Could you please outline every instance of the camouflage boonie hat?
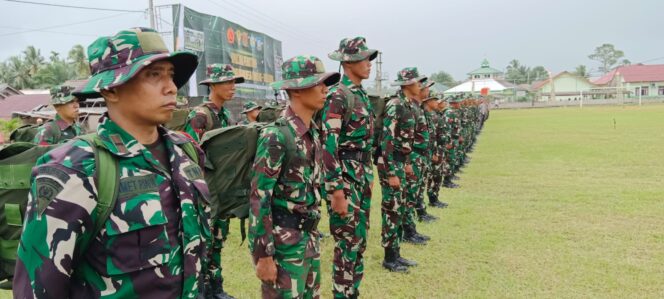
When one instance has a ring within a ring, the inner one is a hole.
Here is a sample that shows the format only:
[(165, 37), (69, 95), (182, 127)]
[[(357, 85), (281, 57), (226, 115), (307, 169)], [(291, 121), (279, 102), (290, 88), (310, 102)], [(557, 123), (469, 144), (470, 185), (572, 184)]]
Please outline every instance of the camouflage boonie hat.
[(282, 72), (283, 80), (275, 82), (271, 84), (272, 88), (277, 90), (300, 89), (306, 89), (317, 85), (323, 82), (325, 85), (330, 86), (339, 82), (341, 75), (337, 72), (326, 72), (322, 61), (318, 58), (314, 56), (305, 56), (301, 55), (292, 58), (284, 62), (282, 66)]
[(170, 53), (158, 32), (148, 28), (132, 28), (118, 32), (115, 36), (97, 38), (89, 47), (87, 51), (91, 74), (91, 78), (81, 91), (75, 92), (76, 96), (82, 98), (94, 98), (101, 97), (100, 91), (110, 89), (126, 83), (144, 68), (154, 62), (163, 60), (167, 60), (173, 63), (175, 72), (173, 80), (178, 89), (185, 84), (194, 72), (198, 64), (198, 58), (195, 54), (185, 51), (177, 51)]
[(220, 83), (232, 81), (236, 83), (244, 83), (246, 78), (239, 76), (235, 76), (234, 70), (231, 64), (211, 64), (207, 66), (206, 72), (207, 78), (199, 83), (199, 85), (207, 85), (216, 83)]
[(427, 80), (427, 76), (420, 76), (417, 67), (407, 67), (398, 72), (397, 76), (397, 80), (390, 84), (393, 86), (404, 86), (413, 84), (417, 82), (423, 82)]
[(55, 86), (50, 89), (50, 96), (51, 94), (50, 104), (55, 105), (59, 105), (66, 104), (73, 101), (78, 99), (72, 94), (76, 88), (72, 86), (62, 85), (60, 86)]
[(241, 114), (245, 114), (253, 110), (262, 108), (261, 106), (252, 101), (247, 101), (243, 106), (243, 110), (241, 113)]
[(349, 38), (345, 38), (341, 40), (339, 45), (339, 49), (327, 55), (332, 60), (343, 62), (352, 62), (361, 61), (365, 59), (369, 58), (370, 61), (375, 59), (378, 54), (378, 50), (373, 49), (369, 49), (366, 44), (366, 39), (363, 37), (356, 37), (351, 39)]

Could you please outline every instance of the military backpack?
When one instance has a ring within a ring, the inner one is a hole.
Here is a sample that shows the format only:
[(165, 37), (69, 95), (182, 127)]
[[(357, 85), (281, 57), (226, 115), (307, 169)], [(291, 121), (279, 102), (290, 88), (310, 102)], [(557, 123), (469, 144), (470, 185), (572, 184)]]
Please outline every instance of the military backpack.
[[(32, 170), (39, 158), (51, 150), (62, 145), (39, 146), (33, 143), (25, 142), (15, 142), (0, 149), (0, 289), (11, 289), (12, 279), (17, 256), (18, 244), (20, 240), (24, 218), (28, 202), (28, 195), (30, 191), (30, 181)], [(96, 169), (94, 179), (98, 192), (98, 203), (93, 212), (97, 215), (92, 236), (97, 235), (108, 218), (117, 199), (119, 183), (119, 166), (118, 161), (106, 148), (97, 134), (93, 133), (76, 137), (85, 141), (93, 148)], [(192, 143), (186, 143), (180, 146), (184, 152), (197, 164), (198, 158), (195, 148)], [(85, 249), (89, 244), (90, 239), (82, 242), (82, 253)]]
[(10, 137), (10, 142), (27, 142), (32, 143), (39, 130), (43, 126), (48, 126), (51, 131), (53, 137), (57, 140), (61, 137), (61, 132), (59, 128), (54, 121), (49, 121), (44, 124), (40, 125), (32, 124), (24, 125), (18, 128), (11, 132)]
[[(204, 134), (201, 141), (201, 146), (206, 155), (205, 178), (211, 194), (212, 216), (224, 219), (235, 217), (242, 219), (248, 218), (249, 208), (249, 198), (251, 190), (251, 181), (253, 174), (253, 165), (257, 147), (257, 142), (261, 131), (269, 127), (275, 127), (283, 134), (285, 142), (285, 154), (282, 166), (282, 172), (287, 169), (290, 162), (296, 154), (296, 148), (295, 137), (289, 128), (287, 122), (283, 117), (272, 123), (252, 123), (245, 125), (238, 125), (212, 130)], [(244, 240), (244, 228), (242, 228), (243, 238)]]

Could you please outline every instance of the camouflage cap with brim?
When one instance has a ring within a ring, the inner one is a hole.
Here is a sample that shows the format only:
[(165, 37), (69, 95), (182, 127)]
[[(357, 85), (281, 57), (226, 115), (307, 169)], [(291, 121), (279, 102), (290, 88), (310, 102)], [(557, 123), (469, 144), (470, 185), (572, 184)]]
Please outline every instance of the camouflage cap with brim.
[(341, 40), (339, 45), (339, 49), (327, 55), (332, 60), (343, 62), (355, 62), (364, 60), (368, 58), (371, 61), (375, 59), (378, 54), (378, 50), (373, 49), (369, 49), (366, 44), (366, 39), (363, 37), (356, 37), (354, 38), (345, 38)]
[(417, 82), (423, 82), (429, 79), (425, 76), (420, 76), (417, 67), (407, 67), (398, 72), (397, 76), (397, 80), (391, 83), (392, 86), (405, 86), (413, 84)]
[(245, 83), (245, 78), (240, 76), (236, 76), (232, 65), (228, 64), (211, 64), (207, 65), (206, 72), (207, 78), (199, 83), (199, 85), (206, 85), (218, 83), (222, 83), (232, 81), (236, 83)]
[(327, 86), (331, 86), (339, 82), (341, 75), (337, 72), (326, 72), (323, 64), (321, 60), (314, 56), (305, 56), (301, 55), (292, 58), (284, 62), (282, 66), (282, 72), (283, 80), (275, 82), (271, 84), (272, 88), (278, 90), (289, 90), (306, 89), (317, 85), (323, 83)]
[(241, 114), (245, 114), (253, 110), (262, 108), (263, 107), (259, 105), (252, 101), (248, 101), (243, 105), (243, 109), (241, 113)]
[(82, 90), (73, 93), (79, 98), (94, 98), (101, 97), (100, 90), (107, 90), (122, 85), (130, 80), (144, 68), (157, 61), (170, 61), (174, 66), (174, 75), (173, 80), (178, 89), (184, 85), (195, 71), (198, 64), (198, 57), (193, 53), (186, 51), (177, 51), (170, 53), (159, 33), (152, 29), (146, 28), (133, 28), (119, 32), (115, 35), (110, 37), (100, 37), (88, 47), (88, 58), (92, 76)]
[(78, 99), (73, 94), (75, 87), (66, 85), (58, 85), (60, 86), (55, 86), (50, 89), (50, 93), (51, 97), (50, 102), (53, 106), (58, 105), (66, 104)]

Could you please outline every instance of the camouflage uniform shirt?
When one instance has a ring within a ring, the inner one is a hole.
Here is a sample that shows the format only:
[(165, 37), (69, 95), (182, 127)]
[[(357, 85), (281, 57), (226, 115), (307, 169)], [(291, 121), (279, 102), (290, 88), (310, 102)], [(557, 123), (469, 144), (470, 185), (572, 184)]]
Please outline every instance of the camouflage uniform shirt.
[(287, 169), (282, 169), (286, 149), (285, 138), (279, 129), (275, 127), (268, 127), (262, 131), (257, 144), (256, 158), (254, 164), (254, 174), (251, 185), (249, 222), (250, 220), (249, 239), (249, 247), (255, 261), (262, 257), (273, 256), (280, 258), (291, 257), (306, 258), (319, 256), (318, 236), (312, 233), (308, 234), (296, 229), (284, 228), (273, 225), (272, 215), (273, 209), (282, 209), (291, 213), (319, 217), (320, 196), (315, 193), (320, 188), (322, 159), (320, 142), (318, 130), (313, 122), (308, 130), (303, 121), (288, 107), (283, 115), (295, 137), (297, 155), (290, 161)]
[(403, 163), (411, 164), (408, 158), (413, 149), (414, 137), (415, 137), (416, 119), (412, 104), (402, 91), (398, 91), (397, 96), (389, 100), (385, 108), (385, 116), (383, 122), (383, 131), (381, 145), (382, 156), (378, 159), (377, 167), (382, 170), (386, 171), (387, 177), (396, 176), (395, 165), (394, 161), (399, 156), (405, 157)]
[(230, 126), (234, 123), (231, 119), (231, 115), (229, 110), (223, 107), (220, 108), (215, 104), (206, 100), (204, 103), (194, 108), (190, 113), (187, 119), (187, 123), (184, 131), (191, 136), (197, 141), (200, 141), (204, 133), (210, 130), (218, 128), (222, 128)]
[[(77, 136), (81, 135), (82, 130), (79, 124), (75, 122), (70, 125), (63, 120), (57, 113), (55, 119), (50, 121), (43, 125), (39, 127), (34, 139), (34, 143), (41, 145), (53, 145), (65, 142)], [(56, 129), (60, 132), (56, 134), (54, 131)]]
[[(365, 152), (371, 154), (373, 142), (373, 124), (374, 120), (370, 101), (366, 92), (362, 86), (355, 85), (345, 74), (340, 83), (345, 85), (355, 95), (354, 107), (348, 107), (348, 100), (342, 89), (338, 87), (333, 87), (328, 94), (326, 106), (322, 109), (323, 128), (323, 159), (325, 167), (325, 190), (330, 194), (337, 190), (342, 190), (344, 186), (342, 172), (351, 176), (356, 181), (361, 181), (364, 174), (372, 175), (372, 167), (370, 162), (364, 164), (354, 160), (344, 160), (343, 166), (338, 157), (338, 152), (343, 150)], [(342, 123), (342, 119), (346, 114), (348, 109), (352, 110), (349, 119)]]
[[(92, 148), (86, 141), (75, 140), (48, 153), (39, 159), (32, 173), (30, 193), (24, 226), (26, 233), (21, 236), (13, 288), (15, 298), (194, 298), (198, 295), (203, 260), (206, 255), (206, 243), (210, 233), (207, 222), (209, 212), (208, 189), (202, 174), (203, 152), (198, 150), (200, 164), (196, 165), (178, 145), (191, 141), (185, 137), (160, 127), (158, 131), (168, 155), (170, 170), (158, 162), (152, 153), (105, 115), (97, 130), (102, 141), (119, 164), (119, 181), (117, 201), (105, 223), (97, 235), (91, 235), (96, 221), (97, 189), (94, 180), (95, 162)], [(91, 239), (86, 251), (81, 244)]]

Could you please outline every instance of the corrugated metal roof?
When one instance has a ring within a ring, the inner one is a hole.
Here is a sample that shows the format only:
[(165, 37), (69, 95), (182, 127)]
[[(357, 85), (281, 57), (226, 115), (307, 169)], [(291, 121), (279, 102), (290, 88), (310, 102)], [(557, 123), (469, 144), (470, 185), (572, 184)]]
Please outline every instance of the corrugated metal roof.
[(596, 80), (592, 83), (599, 85), (605, 85), (611, 82), (618, 73), (620, 75), (626, 83), (647, 82), (664, 82), (664, 64), (654, 65), (648, 65), (638, 64), (636, 65), (622, 66), (615, 69)]
[(0, 102), (0, 118), (4, 119), (8, 119), (12, 117), (12, 112), (16, 111), (21, 112), (29, 111), (41, 105), (48, 105), (50, 101), (50, 94), (34, 94), (32, 95), (17, 95), (11, 96), (1, 101)]

